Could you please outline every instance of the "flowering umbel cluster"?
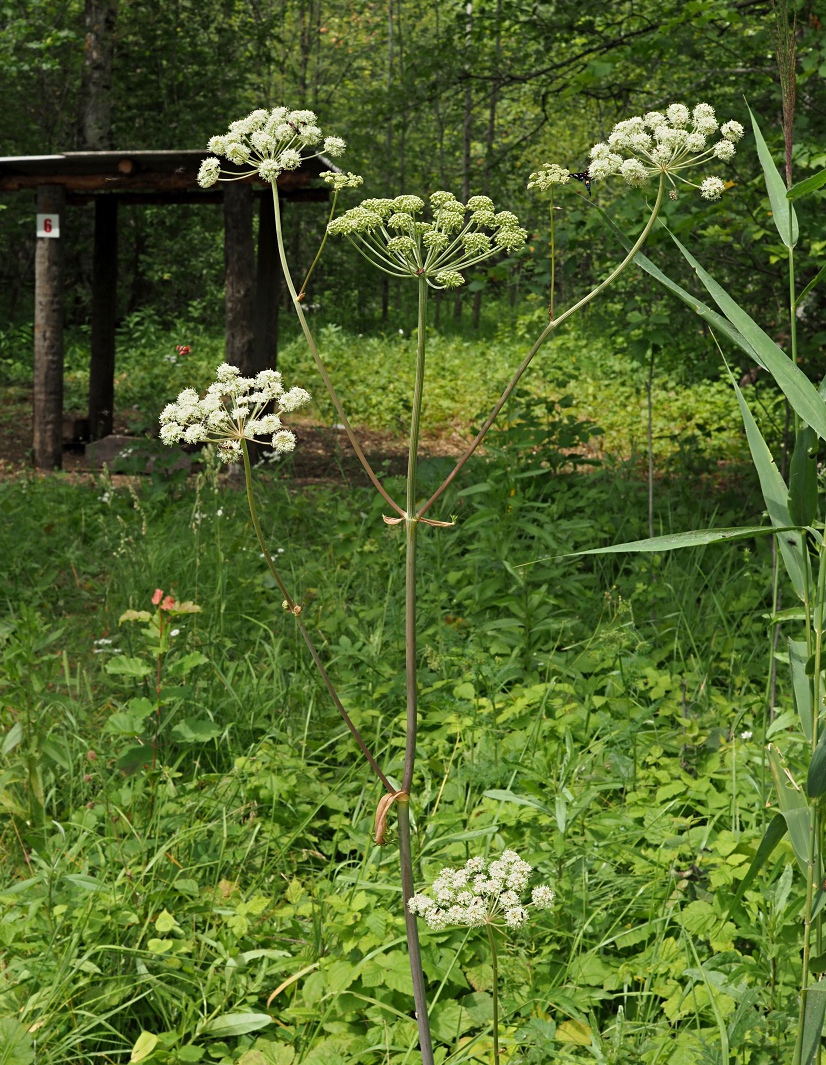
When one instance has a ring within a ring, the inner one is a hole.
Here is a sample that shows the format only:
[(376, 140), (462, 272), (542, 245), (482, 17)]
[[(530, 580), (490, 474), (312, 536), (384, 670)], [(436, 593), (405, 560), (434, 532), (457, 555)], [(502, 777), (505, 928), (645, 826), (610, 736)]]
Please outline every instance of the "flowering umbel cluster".
[[(713, 109), (708, 103), (698, 103), (690, 113), (687, 105), (671, 104), (663, 113), (654, 111), (619, 122), (614, 128), (607, 142), (596, 143), (591, 150), (587, 176), (594, 181), (618, 174), (630, 185), (642, 188), (653, 176), (664, 173), (674, 187), (674, 178), (699, 190), (702, 197), (709, 200), (718, 200), (725, 188), (724, 181), (714, 176), (707, 177), (698, 185), (684, 177), (681, 171), (715, 160), (728, 163), (736, 153), (735, 145), (744, 135), (743, 125), (733, 120), (719, 126)], [(545, 164), (541, 170), (531, 175), (528, 187), (546, 190), (554, 186), (567, 184), (571, 176), (569, 171), (555, 164)], [(707, 140), (719, 133), (720, 139), (709, 146)]]
[(497, 923), (500, 916), (504, 925), (510, 928), (520, 928), (528, 919), (528, 906), (538, 909), (548, 909), (553, 905), (555, 893), (549, 886), (541, 885), (533, 888), (530, 903), (522, 904), (522, 893), (526, 890), (532, 867), (511, 850), (505, 850), (498, 859), (488, 861), (480, 857), (470, 858), (461, 869), (443, 869), (430, 887), (430, 894), (415, 894), (408, 902), (409, 912), (421, 916), (431, 929), (442, 929), (451, 925), (479, 926)]
[(225, 462), (238, 461), (242, 452), (241, 441), (266, 439), (277, 454), (293, 451), (295, 444), (295, 434), (282, 427), (280, 415), (297, 409), (309, 401), (310, 394), (297, 386), (285, 392), (280, 372), (265, 369), (252, 378), (242, 377), (238, 368), (224, 363), (217, 368), (215, 382), (209, 386), (202, 400), (193, 388), (183, 390), (175, 402), (166, 406), (160, 416), (160, 439), (169, 446), (182, 440), (187, 443), (218, 442), (218, 456)]
[(242, 172), (222, 170), (219, 158), (207, 158), (201, 165), (197, 179), (200, 186), (207, 189), (222, 178), (237, 179), (257, 175), (265, 181), (274, 183), (283, 171), (297, 169), (303, 161), (323, 154), (335, 157), (343, 154), (346, 146), (343, 139), (333, 136), (324, 137), (318, 125), (315, 113), (308, 110), (291, 111), (285, 107), (278, 107), (271, 110), (261, 109), (253, 111), (245, 118), (231, 123), (226, 134), (212, 137), (207, 146), (209, 151), (239, 166), (248, 168)]
[(424, 277), (431, 288), (438, 289), (457, 288), (466, 280), (461, 272), (501, 251), (510, 252), (523, 247), (527, 237), (516, 216), (508, 211), (497, 212), (491, 199), (486, 196), (473, 196), (465, 206), (451, 192), (437, 191), (430, 196), (432, 222), (421, 219), (426, 203), (416, 195), (402, 195), (392, 199), (369, 199), (330, 222), (328, 232), (347, 236), (365, 257), (382, 271), (396, 277)]

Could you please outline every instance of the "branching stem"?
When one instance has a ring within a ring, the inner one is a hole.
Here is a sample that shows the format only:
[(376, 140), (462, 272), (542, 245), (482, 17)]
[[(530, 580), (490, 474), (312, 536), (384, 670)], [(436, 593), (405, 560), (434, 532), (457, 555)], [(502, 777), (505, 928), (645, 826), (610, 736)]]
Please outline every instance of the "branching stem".
[(504, 405), (539, 350), (553, 331), (576, 312), (586, 305), (615, 280), (631, 263), (646, 241), (661, 208), (665, 186), (665, 174), (660, 177), (657, 197), (653, 210), (641, 234), (621, 263), (598, 285), (584, 297), (557, 318), (549, 322), (535, 342), (512, 377), (493, 409), (475, 438), (449, 475), (435, 492), (418, 510), (417, 516), (422, 517), (440, 497), (455, 478), (483, 440)]

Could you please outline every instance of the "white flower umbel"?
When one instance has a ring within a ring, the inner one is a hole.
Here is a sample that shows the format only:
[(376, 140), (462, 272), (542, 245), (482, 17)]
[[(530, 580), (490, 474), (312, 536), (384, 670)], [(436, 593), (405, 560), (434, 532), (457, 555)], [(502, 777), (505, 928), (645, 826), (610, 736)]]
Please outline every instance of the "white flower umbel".
[(265, 369), (252, 378), (242, 377), (239, 369), (224, 363), (217, 368), (215, 382), (209, 386), (202, 399), (192, 387), (179, 394), (177, 401), (166, 406), (160, 416), (160, 438), (164, 444), (217, 442), (219, 456), (223, 462), (239, 461), (242, 454), (241, 440), (266, 442), (279, 455), (295, 449), (295, 435), (282, 427), (280, 414), (294, 411), (308, 402), (311, 395), (300, 387), (284, 390), (280, 372)]
[(498, 859), (490, 861), (480, 858), (472, 858), (460, 869), (443, 869), (428, 890), (430, 894), (420, 893), (409, 898), (408, 909), (422, 918), (430, 928), (439, 930), (453, 925), (476, 927), (495, 924), (517, 929), (525, 924), (529, 916), (528, 906), (537, 909), (548, 909), (553, 905), (555, 894), (551, 888), (545, 885), (534, 886), (530, 903), (523, 903), (522, 894), (526, 889), (533, 868), (512, 850), (505, 850)]
[(450, 192), (440, 191), (430, 195), (431, 222), (423, 220), (425, 202), (417, 196), (404, 195), (391, 199), (369, 199), (330, 222), (327, 229), (330, 234), (346, 236), (366, 258), (382, 271), (394, 277), (423, 277), (429, 287), (436, 289), (456, 288), (464, 283), (463, 271), (498, 253), (515, 251), (524, 245), (527, 235), (514, 214), (506, 211), (496, 212), (493, 202), (487, 196), (473, 196), (465, 206)]
[[(207, 189), (219, 180), (236, 180), (256, 175), (266, 181), (274, 184), (282, 171), (296, 169), (303, 161), (323, 155), (334, 157), (342, 155), (346, 146), (343, 139), (333, 136), (324, 137), (313, 112), (306, 110), (290, 110), (284, 106), (270, 110), (264, 109), (255, 110), (245, 118), (231, 123), (227, 134), (210, 138), (207, 148), (215, 156), (202, 161), (197, 180), (200, 186)], [(221, 156), (237, 166), (244, 168), (241, 173), (222, 169), (219, 160)]]
[[(653, 177), (664, 174), (674, 188), (676, 179), (698, 190), (704, 199), (717, 200), (726, 187), (719, 177), (708, 176), (698, 184), (684, 176), (683, 171), (714, 161), (729, 163), (736, 153), (735, 145), (744, 135), (743, 126), (735, 121), (725, 122), (719, 129), (714, 110), (708, 103), (698, 103), (691, 112), (684, 104), (671, 104), (663, 113), (654, 111), (622, 121), (615, 125), (606, 143), (600, 142), (592, 147), (586, 175), (593, 182), (616, 175), (622, 176), (629, 185), (642, 188)], [(554, 164), (546, 163), (540, 171), (531, 174), (528, 187), (546, 191), (556, 185), (568, 184), (570, 172)], [(707, 141), (718, 131), (721, 139), (712, 144)]]

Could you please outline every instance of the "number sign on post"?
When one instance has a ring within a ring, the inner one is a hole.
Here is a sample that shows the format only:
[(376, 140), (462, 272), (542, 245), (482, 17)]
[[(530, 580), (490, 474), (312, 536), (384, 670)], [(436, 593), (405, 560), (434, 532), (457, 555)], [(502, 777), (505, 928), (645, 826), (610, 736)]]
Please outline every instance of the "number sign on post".
[(36, 216), (37, 229), (36, 236), (44, 238), (60, 238), (60, 220), (59, 215), (53, 214), (44, 214), (38, 213)]

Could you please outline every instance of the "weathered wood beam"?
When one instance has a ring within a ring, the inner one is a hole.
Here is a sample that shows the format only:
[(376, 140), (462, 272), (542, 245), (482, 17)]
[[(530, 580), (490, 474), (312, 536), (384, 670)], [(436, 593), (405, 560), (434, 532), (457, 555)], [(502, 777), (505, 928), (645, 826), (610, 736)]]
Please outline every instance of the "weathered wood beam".
[(255, 343), (254, 361), (256, 370), (277, 368), (278, 324), (281, 268), (278, 250), (272, 196), (270, 192), (259, 199), (259, 219), (254, 323)]
[[(197, 193), (197, 168), (182, 167), (174, 171), (155, 171), (138, 167), (128, 173), (122, 172), (114, 165), (111, 170), (95, 173), (74, 173), (68, 170), (48, 174), (24, 173), (0, 173), (0, 191), (17, 191), (29, 188), (36, 188), (45, 182), (63, 185), (72, 190), (92, 192), (103, 191), (163, 191), (186, 190)], [(312, 173), (299, 171), (285, 172), (279, 178), (278, 184), (279, 192), (289, 192), (305, 188), (313, 177)], [(251, 178), (246, 180), (234, 181), (233, 185), (251, 185), (256, 179)]]
[[(142, 191), (121, 191), (113, 190), (108, 194), (116, 198), (121, 205), (139, 205), (148, 204), (163, 205), (186, 204), (223, 204), (223, 186), (219, 186), (219, 191), (209, 190), (190, 190), (170, 191), (154, 193), (150, 190)], [(329, 191), (328, 187), (312, 188), (297, 188), (290, 190), (283, 190), (279, 187), (280, 200), (290, 202), (329, 202)], [(68, 205), (84, 205), (94, 202), (99, 194), (92, 192), (76, 192), (70, 189), (66, 192)], [(256, 199), (264, 198), (271, 202), (271, 190), (254, 188), (254, 195)]]
[[(61, 468), (62, 462), (63, 363), (64, 355), (63, 271), (65, 230), (65, 189), (59, 185), (42, 185), (37, 189), (36, 204), (37, 213), (59, 221), (61, 235), (57, 238), (45, 236), (36, 238), (33, 400), (33, 462), (36, 467), (48, 469)], [(54, 221), (50, 229), (54, 233)]]
[(112, 433), (114, 403), (115, 343), (116, 324), (118, 235), (117, 228), (118, 203), (116, 197), (102, 195), (95, 199), (94, 247), (93, 251), (89, 401), (89, 430), (91, 440), (100, 439)]
[(226, 184), (224, 191), (226, 322), (226, 362), (240, 368), (244, 376), (254, 372), (255, 343), (254, 338), (255, 267), (252, 218), (253, 198), (251, 185), (240, 182)]

